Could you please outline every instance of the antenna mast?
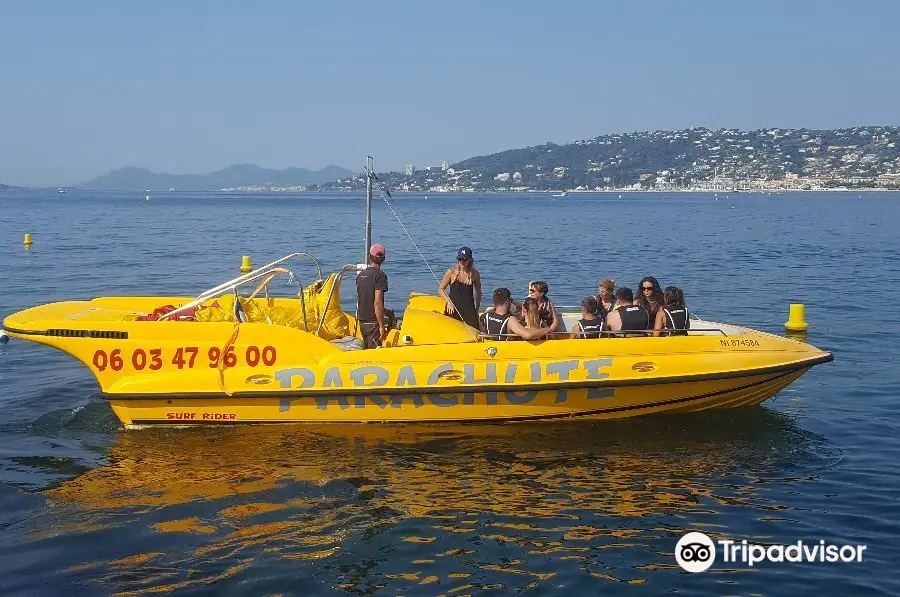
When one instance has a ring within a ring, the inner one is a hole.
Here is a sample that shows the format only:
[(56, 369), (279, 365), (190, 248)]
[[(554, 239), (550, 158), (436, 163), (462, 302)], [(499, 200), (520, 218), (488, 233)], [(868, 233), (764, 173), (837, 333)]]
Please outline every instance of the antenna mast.
[(365, 237), (364, 258), (362, 263), (368, 265), (369, 248), (371, 245), (371, 231), (372, 225), (371, 221), (372, 207), (373, 182), (374, 170), (374, 160), (372, 156), (367, 156), (366, 169), (366, 210)]

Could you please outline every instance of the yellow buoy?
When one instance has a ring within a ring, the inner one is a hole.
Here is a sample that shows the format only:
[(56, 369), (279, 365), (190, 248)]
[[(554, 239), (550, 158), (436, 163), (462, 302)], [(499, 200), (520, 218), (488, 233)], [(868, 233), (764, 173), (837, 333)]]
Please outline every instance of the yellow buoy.
[(26, 249), (30, 249), (33, 243), (32, 238), (30, 233), (26, 233), (24, 234), (24, 238), (23, 245), (24, 245)]
[(786, 330), (793, 332), (802, 332), (808, 329), (809, 325), (805, 320), (805, 307), (803, 304), (796, 303), (790, 304), (789, 313), (789, 318), (785, 325)]
[(251, 257), (246, 255), (242, 257), (242, 261), (240, 269), (241, 273), (247, 273), (252, 271)]

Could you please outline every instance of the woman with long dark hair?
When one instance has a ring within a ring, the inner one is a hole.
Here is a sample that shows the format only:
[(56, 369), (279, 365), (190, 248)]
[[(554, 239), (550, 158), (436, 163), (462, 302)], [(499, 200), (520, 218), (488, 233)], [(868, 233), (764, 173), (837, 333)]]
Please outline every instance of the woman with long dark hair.
[(661, 329), (672, 330), (667, 335), (687, 335), (687, 331), (690, 327), (689, 311), (684, 296), (683, 291), (678, 287), (674, 286), (670, 286), (665, 288), (663, 306), (657, 314), (654, 327), (655, 332), (655, 336), (661, 335)]
[(639, 293), (634, 301), (634, 305), (638, 305), (644, 307), (649, 312), (651, 329), (655, 329), (654, 323), (657, 314), (663, 306), (664, 298), (662, 290), (658, 281), (653, 276), (649, 276), (642, 279), (639, 285)]

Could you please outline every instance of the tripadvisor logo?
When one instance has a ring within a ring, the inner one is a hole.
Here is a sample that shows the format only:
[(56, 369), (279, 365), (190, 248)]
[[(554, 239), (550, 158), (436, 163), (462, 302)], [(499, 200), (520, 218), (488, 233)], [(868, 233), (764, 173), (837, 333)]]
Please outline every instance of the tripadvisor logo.
[(706, 534), (699, 532), (689, 532), (680, 538), (675, 547), (675, 554), (676, 560), (681, 567), (685, 570), (693, 573), (706, 571), (715, 561), (715, 546), (713, 542)]
[(681, 568), (692, 573), (707, 571), (716, 560), (716, 542), (721, 546), (722, 563), (742, 563), (751, 567), (762, 561), (797, 563), (801, 562), (844, 563), (863, 561), (863, 552), (867, 549), (866, 545), (846, 545), (829, 544), (822, 540), (808, 544), (801, 541), (786, 545), (765, 545), (749, 543), (745, 540), (738, 541), (720, 539), (715, 542), (706, 534), (699, 532), (689, 532), (679, 539), (675, 548), (675, 558)]

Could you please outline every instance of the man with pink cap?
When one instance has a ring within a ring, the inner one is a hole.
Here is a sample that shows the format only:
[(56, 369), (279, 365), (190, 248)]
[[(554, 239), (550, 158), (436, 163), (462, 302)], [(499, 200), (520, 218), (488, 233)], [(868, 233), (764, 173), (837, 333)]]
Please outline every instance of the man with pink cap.
[(369, 250), (369, 266), (365, 269), (358, 273), (356, 282), (358, 295), (357, 318), (363, 338), (364, 348), (378, 348), (386, 337), (388, 331), (385, 324), (385, 312), (384, 293), (388, 291), (388, 276), (382, 271), (381, 266), (385, 259), (385, 247), (379, 243), (374, 243)]

